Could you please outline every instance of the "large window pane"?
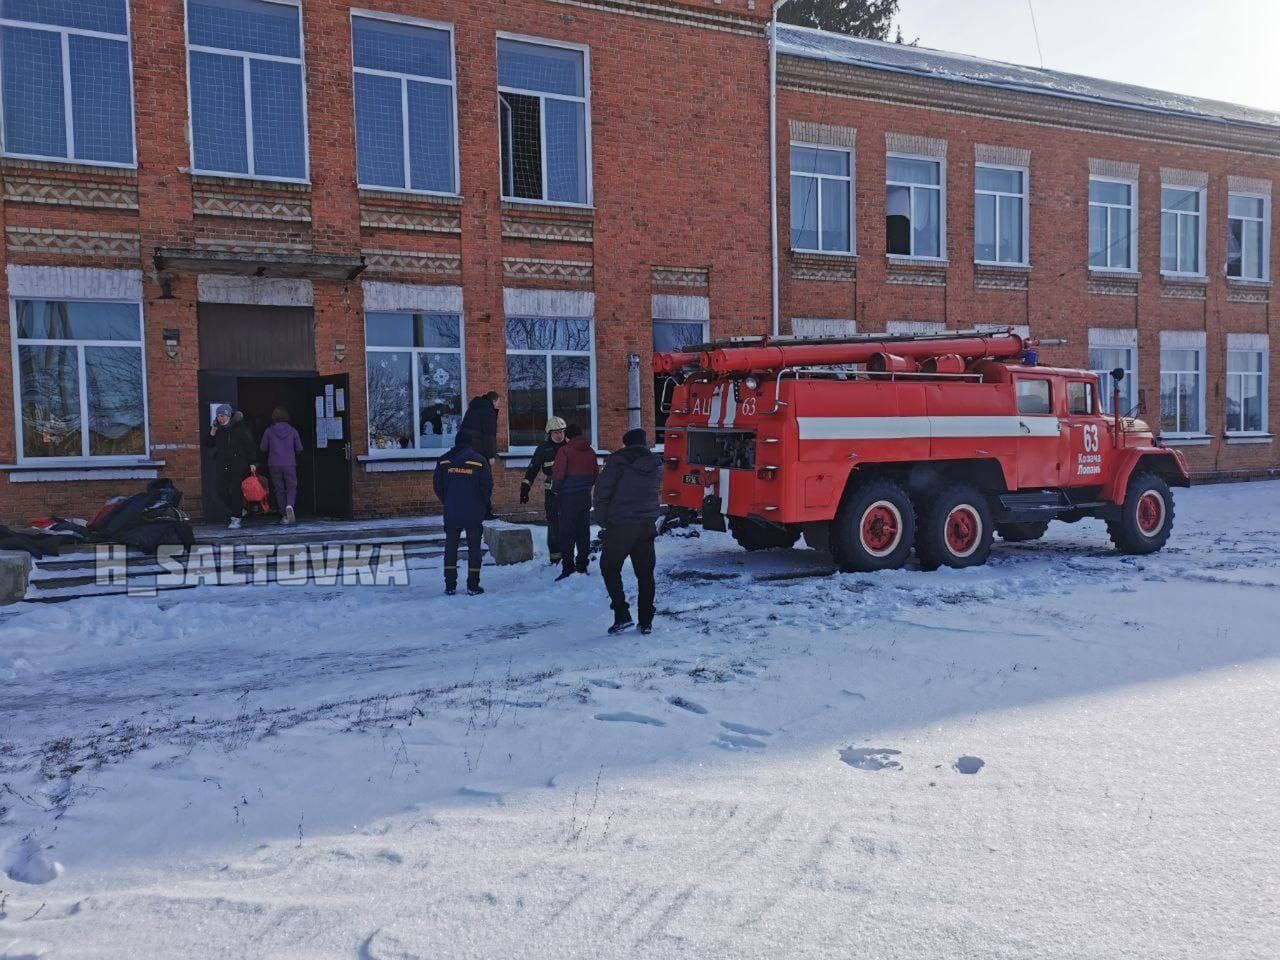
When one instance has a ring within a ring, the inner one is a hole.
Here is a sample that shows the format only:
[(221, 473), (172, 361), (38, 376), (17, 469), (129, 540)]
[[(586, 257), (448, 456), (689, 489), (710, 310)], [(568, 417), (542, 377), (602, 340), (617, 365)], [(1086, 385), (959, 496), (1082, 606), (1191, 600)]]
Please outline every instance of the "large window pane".
[(940, 183), (940, 163), (936, 161), (889, 157), (887, 161), (887, 179), (890, 181), (919, 184), (930, 184), (935, 185)]
[(272, 3), (261, 0), (217, 0), (213, 3), (202, 0), (188, 0), (187, 9), (189, 43), (194, 45), (295, 58), (301, 57), (299, 8), (288, 4)]
[(452, 446), (463, 414), (462, 359), (461, 354), (441, 354), (426, 352), (419, 354), (419, 401), (420, 449), (447, 449)]
[(888, 253), (898, 255), (909, 255), (911, 251), (911, 225), (912, 217), (910, 188), (901, 186), (889, 186), (887, 191), (886, 241)]
[(2, 36), (4, 132), (5, 149), (9, 152), (54, 157), (67, 157), (67, 150), (60, 34), (5, 26), (0, 32)]
[(89, 455), (94, 456), (144, 455), (146, 451), (144, 415), (143, 362), (141, 349), (137, 347), (104, 347), (86, 346), (84, 350), (85, 376), (88, 403)]
[(912, 254), (916, 256), (936, 257), (940, 255), (940, 193), (936, 190), (917, 190), (914, 195), (912, 233)]
[(1201, 429), (1199, 419), (1199, 401), (1198, 376), (1184, 375), (1178, 377), (1178, 392), (1177, 396), (1178, 412), (1178, 420), (1182, 431), (1197, 432)]
[(358, 152), (358, 169), (359, 183), (366, 185), (405, 188), (401, 80), (393, 78), (357, 73), (354, 78), (356, 132)]
[(412, 353), (369, 351), (367, 355), (367, 376), (369, 407), (369, 449), (381, 451), (410, 448), (413, 444), (413, 430), (411, 418), (413, 413), (412, 376)]
[(1242, 275), (1249, 278), (1260, 279), (1265, 276), (1264, 247), (1264, 224), (1260, 221), (1249, 221), (1244, 224), (1242, 251), (1243, 256)]
[(0, 4), (0, 16), (9, 19), (123, 35), (127, 33), (126, 0), (3, 0)]
[(112, 340), (135, 341), (140, 339), (139, 307), (135, 304), (67, 301), (20, 300), (15, 303), (19, 339), (54, 340)]
[(82, 457), (81, 438), (78, 351), (72, 346), (19, 346), (19, 374), (24, 457)]
[(253, 117), (254, 149), (254, 172), (258, 175), (299, 179), (306, 176), (306, 154), (303, 112), (302, 69), (299, 64), (272, 61), (252, 60), (250, 65)]
[(997, 255), (996, 244), (996, 197), (992, 195), (977, 195), (975, 199), (975, 256), (978, 261), (994, 261)]
[(201, 170), (248, 174), (248, 166), (243, 61), (239, 58), (192, 51), (190, 55), (191, 119), (195, 166)]
[(821, 182), (822, 226), (821, 249), (825, 251), (848, 252), (851, 248), (849, 181), (826, 179)]
[(449, 348), (457, 348), (461, 346), (461, 320), (457, 314), (419, 314), (414, 317), (416, 330), (417, 345), (422, 347)]
[(705, 336), (703, 325), (699, 322), (655, 321), (653, 325), (653, 351), (663, 353), (680, 351), (685, 347), (702, 343)]
[(1178, 243), (1178, 269), (1187, 272), (1200, 272), (1199, 255), (1199, 219), (1191, 217), (1181, 217), (1181, 228)]
[(449, 35), (447, 31), (420, 26), (364, 17), (353, 17), (352, 22), (354, 66), (392, 72), (451, 80), (451, 61)]
[(1133, 265), (1131, 254), (1132, 232), (1131, 225), (1131, 211), (1124, 208), (1120, 209), (1112, 208), (1110, 212), (1110, 233), (1107, 239), (1107, 256), (1111, 267), (1128, 268)]
[(523, 199), (543, 199), (542, 159), (541, 100), (536, 97), (503, 92), (500, 96), (500, 127), (503, 186), (503, 195)]
[(1167, 271), (1178, 271), (1177, 215), (1172, 213), (1161, 213), (1161, 269)]
[(998, 245), (998, 260), (1008, 263), (1020, 263), (1024, 260), (1023, 249), (1023, 202), (1021, 196), (1000, 196), (999, 201), (1000, 215)]
[(133, 123), (128, 43), (121, 41), (75, 35), (68, 36), (70, 63), (73, 126), (76, 159), (129, 164), (133, 159)]
[(415, 346), (415, 326), (413, 314), (393, 313), (367, 313), (365, 318), (366, 340), (367, 346), (401, 346), (408, 347)]
[(590, 361), (589, 357), (565, 356), (551, 356), (552, 378), (552, 410), (568, 422), (578, 424), (590, 438), (591, 435), (591, 398)]
[(546, 93), (574, 96), (584, 96), (584, 61), (581, 51), (564, 48), (500, 39), (498, 43), (498, 81), (500, 86)]
[(549, 318), (544, 317), (511, 317), (506, 320), (507, 347), (511, 349), (529, 350), (589, 352), (591, 348), (590, 320), (584, 319)]
[(1093, 267), (1108, 267), (1107, 246), (1107, 211), (1105, 207), (1090, 205), (1089, 210), (1088, 237), (1089, 249), (1089, 265)]
[(410, 185), (411, 189), (451, 193), (456, 190), (454, 179), (455, 172), (452, 103), (452, 88), (441, 85), (408, 81), (407, 88), (409, 121)]
[(534, 446), (544, 439), (544, 427), (548, 417), (547, 404), (547, 357), (543, 355), (509, 355), (507, 359), (509, 440), (511, 446)]
[(794, 144), (791, 148), (791, 172), (846, 177), (850, 175), (849, 153), (844, 150), (822, 149)]
[(1162, 188), (1162, 209), (1185, 212), (1198, 212), (1200, 208), (1200, 191), (1192, 189), (1170, 188)]
[(547, 188), (549, 201), (585, 203), (587, 198), (585, 103), (549, 99), (545, 101), (547, 148)]
[(977, 190), (993, 191), (1018, 194), (1022, 193), (1022, 182), (1023, 176), (1022, 171), (980, 166), (976, 168), (975, 181)]
[(1131, 188), (1130, 184), (1090, 179), (1089, 185), (1089, 200), (1095, 202), (1127, 206), (1130, 205), (1130, 192)]
[(818, 205), (817, 201), (818, 185), (817, 179), (806, 176), (791, 176), (791, 245), (793, 249), (813, 250), (818, 248)]
[(1162, 374), (1160, 399), (1161, 407), (1161, 430), (1168, 432), (1178, 432), (1177, 383), (1178, 379), (1176, 375)]

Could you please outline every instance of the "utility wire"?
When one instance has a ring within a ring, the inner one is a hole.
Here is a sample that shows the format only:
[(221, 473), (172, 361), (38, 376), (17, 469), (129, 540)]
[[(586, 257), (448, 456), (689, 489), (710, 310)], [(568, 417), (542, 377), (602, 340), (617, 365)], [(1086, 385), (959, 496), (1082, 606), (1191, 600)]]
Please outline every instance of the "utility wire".
[(1039, 67), (1044, 70), (1044, 61), (1043, 56), (1034, 9), (1033, 0), (1026, 0), (1030, 14), (1037, 51), (1039, 59)]

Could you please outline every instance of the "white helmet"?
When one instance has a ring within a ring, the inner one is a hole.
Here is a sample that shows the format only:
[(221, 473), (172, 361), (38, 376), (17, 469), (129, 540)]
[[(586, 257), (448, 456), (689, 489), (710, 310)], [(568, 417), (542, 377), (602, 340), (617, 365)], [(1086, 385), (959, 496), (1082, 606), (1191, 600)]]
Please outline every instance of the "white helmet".
[(548, 419), (544, 432), (550, 433), (556, 431), (562, 431), (567, 429), (567, 424), (563, 419), (557, 416), (553, 416)]

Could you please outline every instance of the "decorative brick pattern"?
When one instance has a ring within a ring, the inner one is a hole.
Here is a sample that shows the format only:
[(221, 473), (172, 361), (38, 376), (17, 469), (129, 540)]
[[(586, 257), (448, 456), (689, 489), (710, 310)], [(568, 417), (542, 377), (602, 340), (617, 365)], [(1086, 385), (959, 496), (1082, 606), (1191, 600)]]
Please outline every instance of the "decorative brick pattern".
[(792, 279), (834, 282), (850, 282), (856, 278), (856, 262), (852, 259), (807, 256), (794, 253), (791, 258), (789, 272)]
[(502, 258), (504, 278), (515, 280), (530, 279), (567, 281), (590, 283), (593, 278), (593, 264), (588, 262), (529, 258)]
[(1270, 197), (1272, 192), (1272, 181), (1268, 179), (1233, 175), (1228, 175), (1228, 191), (1233, 192), (1256, 194)]
[(1270, 287), (1253, 287), (1229, 285), (1227, 292), (1227, 301), (1236, 303), (1267, 304), (1270, 298)]
[(980, 144), (975, 144), (975, 158), (976, 162), (1026, 167), (1030, 165), (1031, 153), (1029, 149), (1007, 146)]
[(763, 35), (763, 25), (745, 18), (726, 13), (712, 13), (646, 0), (567, 0), (549, 0), (554, 3), (591, 10), (603, 10), (626, 14), (636, 17), (684, 26), (691, 26), (758, 37)]
[(789, 123), (790, 137), (794, 141), (851, 148), (856, 146), (856, 128), (792, 119)]
[(431, 233), (447, 233), (456, 234), (461, 232), (461, 220), (458, 211), (445, 209), (435, 210), (371, 205), (362, 203), (360, 210), (360, 224), (362, 228), (371, 229)]
[(367, 272), (378, 273), (421, 274), (443, 276), (459, 276), (461, 272), (461, 256), (457, 254), (424, 253), (413, 251), (378, 249), (367, 249), (363, 251), (367, 266)]
[(10, 202), (137, 211), (138, 207), (138, 192), (136, 186), (132, 185), (73, 180), (56, 180), (33, 177), (6, 176), (4, 180), (4, 199)]
[(1199, 189), (1208, 188), (1208, 173), (1199, 171), (1160, 167), (1160, 174), (1161, 184), (1165, 186), (1172, 186)]
[(1124, 297), (1138, 297), (1138, 282), (1136, 278), (1118, 277), (1090, 276), (1088, 280), (1088, 293), (1094, 295)]
[(890, 261), (886, 277), (886, 283), (893, 285), (926, 286), (945, 286), (947, 282), (947, 267), (942, 265), (903, 263)]
[(312, 247), (311, 243), (301, 238), (284, 240), (245, 240), (234, 238), (214, 236), (214, 237), (195, 237), (195, 245), (201, 248), (223, 252), (242, 253), (273, 253), (310, 251)]
[(974, 276), (974, 287), (978, 290), (1001, 291), (1017, 291), (1026, 290), (1029, 285), (1029, 275), (1024, 271), (1006, 271), (977, 269)]
[(17, 252), (90, 256), (120, 258), (137, 260), (140, 256), (140, 239), (139, 234), (72, 230), (59, 230), (48, 228), (6, 227), (7, 246), (10, 253)]
[(945, 159), (947, 152), (947, 141), (944, 139), (887, 132), (885, 135), (886, 151), (890, 153), (897, 153)]
[(1140, 167), (1137, 163), (1103, 159), (1089, 158), (1089, 173), (1094, 176), (1103, 177), (1108, 177), (1125, 180), (1138, 180)]
[(654, 286), (708, 287), (710, 283), (710, 272), (707, 268), (655, 266), (651, 272), (651, 281)]
[(502, 220), (502, 233), (504, 237), (523, 239), (551, 240), (568, 242), (589, 243), (593, 242), (594, 229), (592, 221), (566, 220), (558, 220), (538, 217), (524, 218), (505, 213)]
[(276, 220), (296, 222), (311, 222), (310, 200), (279, 197), (247, 196), (218, 192), (197, 191), (193, 192), (193, 213), (197, 215), (262, 220)]
[(1206, 285), (1193, 283), (1163, 282), (1161, 286), (1161, 297), (1168, 299), (1202, 301), (1206, 299)]

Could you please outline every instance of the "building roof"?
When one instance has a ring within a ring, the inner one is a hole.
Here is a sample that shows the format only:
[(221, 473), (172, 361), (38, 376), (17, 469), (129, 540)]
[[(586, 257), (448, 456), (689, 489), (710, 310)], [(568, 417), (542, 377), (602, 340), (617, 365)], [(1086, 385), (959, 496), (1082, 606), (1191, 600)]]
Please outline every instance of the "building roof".
[(967, 55), (862, 38), (779, 23), (777, 35), (778, 54), (938, 79), (945, 81), (1019, 91), (1145, 111), (1230, 123), (1276, 128), (1280, 133), (1280, 113), (1069, 73), (977, 58)]

